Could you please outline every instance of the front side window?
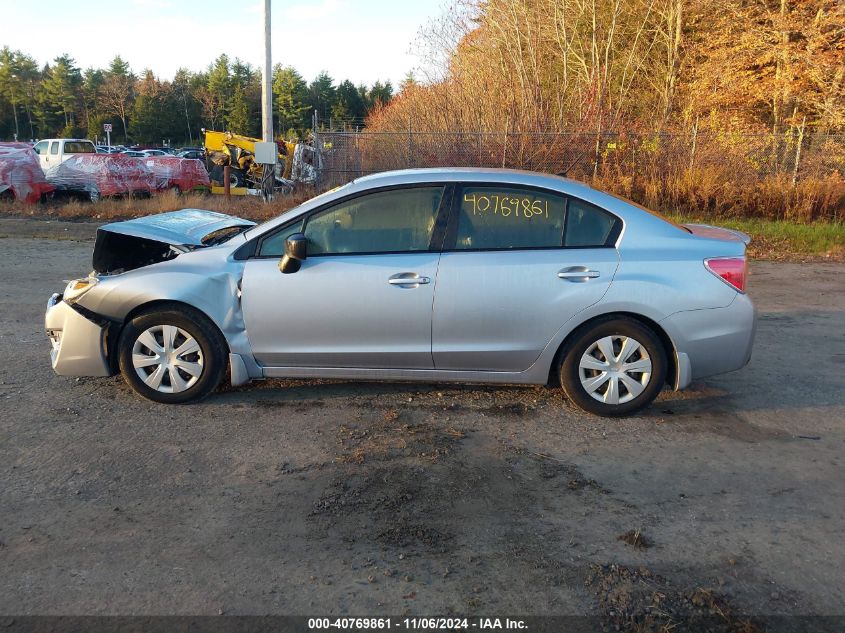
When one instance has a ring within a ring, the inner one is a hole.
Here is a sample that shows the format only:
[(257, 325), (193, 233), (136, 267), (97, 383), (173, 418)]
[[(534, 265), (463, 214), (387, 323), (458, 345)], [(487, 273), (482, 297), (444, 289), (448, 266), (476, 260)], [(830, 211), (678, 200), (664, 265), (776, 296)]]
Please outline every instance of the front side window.
[(460, 193), (457, 231), (455, 248), (459, 250), (492, 249), (549, 248), (562, 247), (566, 207), (566, 199), (562, 195), (513, 186), (466, 186)]
[(341, 203), (308, 219), (304, 232), (308, 241), (307, 248), (308, 255), (351, 254), (368, 254), (390, 252), (425, 251), (429, 248), (438, 212), (443, 195), (443, 186), (428, 186), (379, 192), (365, 195)]
[(36, 153), (40, 155), (47, 152), (48, 146), (48, 141), (42, 141), (35, 144), (33, 148)]
[(262, 257), (281, 257), (284, 253), (284, 247), (285, 241), (289, 236), (302, 231), (302, 220), (301, 220), (290, 225), (263, 239), (259, 246), (257, 256)]

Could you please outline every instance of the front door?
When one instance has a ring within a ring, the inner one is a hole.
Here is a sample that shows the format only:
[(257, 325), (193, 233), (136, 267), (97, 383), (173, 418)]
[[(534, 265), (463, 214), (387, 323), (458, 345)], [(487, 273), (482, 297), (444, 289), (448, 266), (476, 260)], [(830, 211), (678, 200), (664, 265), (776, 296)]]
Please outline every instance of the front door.
[(618, 253), (612, 244), (619, 229), (617, 218), (595, 207), (553, 192), (513, 186), (465, 186), (456, 196), (455, 212), (439, 267), (432, 328), (433, 357), (436, 369), (519, 372), (529, 368), (568, 319), (601, 299), (609, 288), (618, 264)]
[[(257, 248), (256, 256), (246, 263), (242, 285), (242, 304), (248, 337), (256, 360), (264, 366), (285, 367), (382, 368), (432, 369), (431, 316), (440, 254), (435, 232), (444, 190), (443, 186), (423, 186), (366, 193), (317, 211), (304, 220), (265, 236)], [(286, 235), (302, 230), (307, 238), (307, 257), (298, 272), (284, 275), (277, 269)]]
[(34, 145), (33, 149), (39, 157), (39, 162), (42, 169), (46, 171), (49, 164), (47, 161), (49, 149), (49, 141), (43, 140), (45, 141), (40, 141)]

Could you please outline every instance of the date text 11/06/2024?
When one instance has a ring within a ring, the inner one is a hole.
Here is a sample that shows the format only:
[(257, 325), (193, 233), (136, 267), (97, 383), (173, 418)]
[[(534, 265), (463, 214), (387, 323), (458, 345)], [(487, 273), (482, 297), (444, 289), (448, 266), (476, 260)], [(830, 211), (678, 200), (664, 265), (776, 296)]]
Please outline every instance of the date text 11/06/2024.
[(331, 630), (349, 630), (353, 631), (372, 630), (454, 630), (458, 629), (473, 630), (527, 630), (527, 625), (523, 620), (506, 618), (452, 618), (423, 617), (419, 618), (308, 618), (308, 631)]

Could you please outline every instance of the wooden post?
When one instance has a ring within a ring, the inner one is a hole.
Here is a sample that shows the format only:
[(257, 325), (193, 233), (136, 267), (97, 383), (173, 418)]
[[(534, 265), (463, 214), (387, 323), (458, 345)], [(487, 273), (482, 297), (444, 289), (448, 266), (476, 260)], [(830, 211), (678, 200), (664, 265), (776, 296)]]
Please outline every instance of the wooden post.
[(797, 183), (798, 174), (800, 162), (801, 152), (803, 141), (806, 122), (806, 114), (803, 118), (802, 123), (799, 129), (798, 140), (792, 179), (792, 186), (794, 187)]
[(692, 147), (691, 147), (689, 168), (691, 171), (694, 166), (695, 155), (697, 147), (698, 116), (696, 119), (693, 128)]

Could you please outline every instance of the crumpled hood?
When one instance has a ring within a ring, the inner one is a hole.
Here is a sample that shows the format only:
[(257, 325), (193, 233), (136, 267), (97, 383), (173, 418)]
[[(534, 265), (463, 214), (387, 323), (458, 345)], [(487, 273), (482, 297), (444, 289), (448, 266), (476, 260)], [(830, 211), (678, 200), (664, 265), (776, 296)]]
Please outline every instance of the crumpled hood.
[(255, 222), (220, 213), (198, 209), (183, 209), (183, 210), (158, 214), (135, 219), (107, 224), (99, 227), (99, 231), (107, 232), (142, 238), (176, 246), (202, 246), (205, 237), (220, 230), (235, 227), (247, 227), (254, 226)]
[(215, 212), (197, 209), (184, 209), (180, 211), (158, 214), (126, 221), (111, 223), (99, 227), (92, 257), (93, 270), (99, 274), (116, 274), (172, 259), (183, 253), (212, 244), (219, 236), (209, 237), (220, 231), (254, 226), (254, 222)]

